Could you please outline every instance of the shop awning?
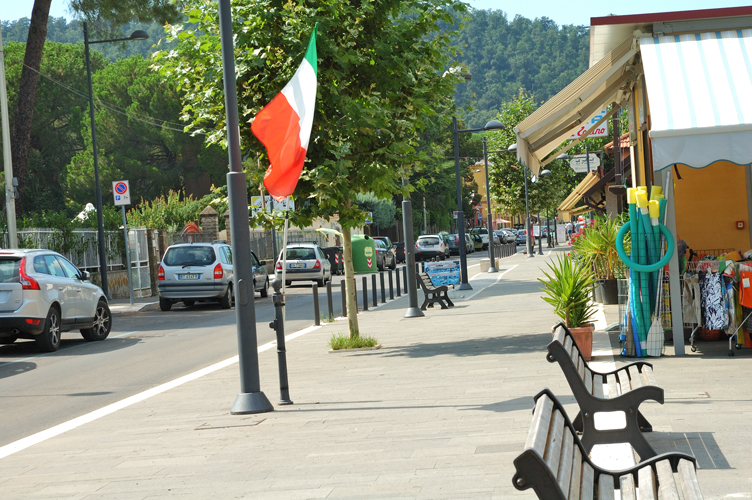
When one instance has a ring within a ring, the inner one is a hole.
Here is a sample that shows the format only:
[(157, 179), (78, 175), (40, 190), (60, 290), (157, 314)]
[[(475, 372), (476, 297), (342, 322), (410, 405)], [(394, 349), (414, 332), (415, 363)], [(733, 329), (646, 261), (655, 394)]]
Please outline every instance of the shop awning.
[(651, 115), (651, 132), (654, 171), (661, 170), (677, 162), (699, 169), (721, 159), (743, 165), (752, 163), (752, 60), (752, 29), (681, 35), (640, 38), (640, 43)]
[[(517, 136), (517, 158), (536, 175), (542, 166), (556, 158), (551, 155), (576, 130), (598, 112), (613, 102), (621, 103), (622, 99), (622, 88), (633, 73), (631, 63), (637, 51), (636, 43), (631, 35), (624, 41), (523, 121), (515, 129)], [(608, 119), (610, 115), (606, 115), (599, 124)], [(569, 146), (576, 144), (579, 140), (573, 140)]]
[[(585, 175), (585, 177), (575, 188), (570, 194), (557, 208), (560, 218), (565, 221), (570, 220), (571, 216), (575, 215), (575, 206), (582, 204), (584, 196), (588, 192), (600, 181), (600, 176), (596, 170)], [(588, 207), (584, 207), (586, 211), (593, 210)]]

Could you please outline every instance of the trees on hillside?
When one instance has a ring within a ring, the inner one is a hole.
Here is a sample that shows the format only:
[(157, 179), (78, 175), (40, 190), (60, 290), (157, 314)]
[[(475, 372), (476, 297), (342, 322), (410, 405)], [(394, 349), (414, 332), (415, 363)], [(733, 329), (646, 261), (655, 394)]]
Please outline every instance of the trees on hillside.
[[(264, 155), (264, 148), (251, 134), (249, 126), (256, 113), (278, 93), (296, 70), (315, 22), (319, 22), (318, 41), (318, 95), (308, 158), (295, 194), (296, 210), (293, 223), (305, 225), (315, 217), (331, 218), (336, 213), (344, 230), (345, 256), (350, 252), (350, 229), (364, 224), (364, 212), (354, 203), (356, 194), (371, 191), (381, 199), (403, 190), (401, 181), (424, 156), (415, 148), (418, 132), (434, 123), (448, 126), (446, 111), (451, 109), (456, 76), (442, 76), (452, 54), (448, 32), (436, 33), (438, 20), (453, 23), (453, 12), (465, 12), (466, 5), (448, 0), (375, 0), (358, 4), (342, 0), (313, 0), (285, 3), (247, 0), (233, 2), (241, 141), (242, 150), (254, 156)], [(225, 141), (224, 106), (216, 6), (199, 0), (186, 1), (189, 22), (197, 24), (193, 29), (174, 28), (179, 42), (178, 49), (160, 56), (166, 75), (176, 80), (185, 94), (185, 112), (196, 126), (205, 128), (208, 140), (218, 143)], [(347, 308), (351, 335), (358, 336), (356, 308)], [(351, 279), (347, 279), (349, 305), (356, 304)], [(353, 278), (352, 262), (346, 262), (346, 276)]]

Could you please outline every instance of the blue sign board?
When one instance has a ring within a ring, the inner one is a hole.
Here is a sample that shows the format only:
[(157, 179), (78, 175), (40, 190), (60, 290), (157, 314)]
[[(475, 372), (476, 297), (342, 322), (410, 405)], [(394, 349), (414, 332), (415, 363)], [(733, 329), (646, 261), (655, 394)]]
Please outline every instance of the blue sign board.
[(424, 269), (430, 278), (434, 286), (453, 285), (460, 285), (460, 265), (459, 261), (445, 261), (443, 262), (426, 262), (424, 265)]

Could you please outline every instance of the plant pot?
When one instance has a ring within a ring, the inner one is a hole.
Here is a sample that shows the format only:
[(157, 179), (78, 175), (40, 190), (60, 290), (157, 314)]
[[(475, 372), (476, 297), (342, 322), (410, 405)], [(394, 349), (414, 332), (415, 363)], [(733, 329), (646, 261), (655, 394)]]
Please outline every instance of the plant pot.
[(594, 324), (591, 323), (585, 326), (578, 327), (569, 329), (583, 357), (586, 361), (590, 361), (592, 354), (592, 337), (594, 329)]
[(605, 305), (609, 305), (618, 304), (618, 288), (616, 279), (603, 279), (598, 281), (598, 287), (601, 292), (602, 301), (601, 302)]
[(600, 284), (600, 282), (596, 282), (593, 286), (593, 301), (598, 303), (602, 303), (603, 298), (602, 297), (602, 290)]

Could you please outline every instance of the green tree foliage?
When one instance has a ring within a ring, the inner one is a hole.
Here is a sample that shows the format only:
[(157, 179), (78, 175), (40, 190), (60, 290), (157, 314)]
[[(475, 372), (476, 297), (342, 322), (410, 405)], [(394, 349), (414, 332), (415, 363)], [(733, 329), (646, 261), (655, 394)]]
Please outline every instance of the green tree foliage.
[(520, 87), (541, 102), (549, 99), (583, 72), (588, 67), (589, 44), (588, 27), (567, 25), (560, 27), (547, 17), (531, 20), (517, 15), (511, 22), (504, 11), (474, 10), (455, 43), (462, 53), (457, 62), (465, 64), (473, 79), (458, 86), (457, 103), (462, 106), (472, 105), (475, 109), (467, 113), (467, 123), (473, 127), (480, 127), (501, 111), (501, 103), (515, 99)]
[[(203, 147), (203, 136), (190, 137), (179, 123), (181, 106), (179, 96), (172, 83), (163, 81), (147, 60), (138, 55), (108, 65), (96, 74), (94, 80), (94, 92), (99, 100), (96, 110), (97, 136), (101, 186), (106, 196), (111, 192), (111, 182), (120, 179), (129, 179), (133, 196), (149, 200), (170, 191), (183, 189), (188, 178), (206, 178), (216, 185), (224, 185), (227, 161), (226, 153), (218, 146)], [(87, 147), (73, 157), (68, 167), (69, 195), (75, 202), (83, 203), (90, 198), (94, 188), (93, 162), (89, 116), (87, 112), (81, 119), (80, 125)]]
[(391, 199), (380, 199), (372, 192), (366, 193), (357, 193), (355, 202), (365, 213), (372, 212), (372, 227), (380, 229), (387, 229), (393, 226), (395, 222), (396, 208), (394, 201)]
[(226, 187), (213, 189), (211, 193), (199, 199), (172, 190), (165, 196), (160, 196), (150, 201), (145, 200), (127, 212), (128, 224), (135, 227), (139, 226), (176, 232), (181, 231), (186, 224), (199, 219), (199, 215), (203, 209), (210, 205), (220, 214), (220, 230), (224, 224), (223, 215), (227, 208), (227, 198)]

